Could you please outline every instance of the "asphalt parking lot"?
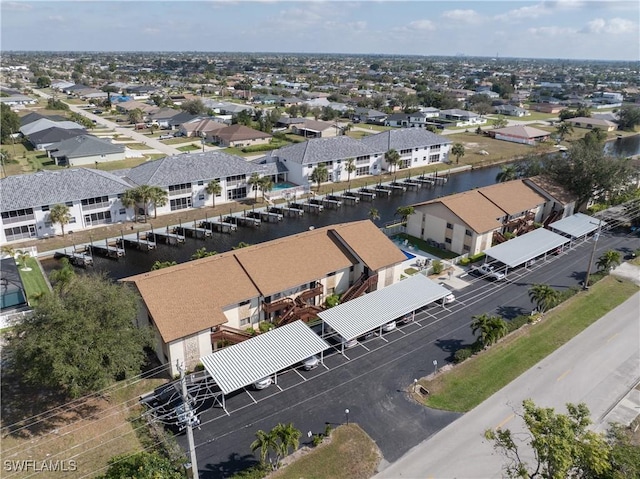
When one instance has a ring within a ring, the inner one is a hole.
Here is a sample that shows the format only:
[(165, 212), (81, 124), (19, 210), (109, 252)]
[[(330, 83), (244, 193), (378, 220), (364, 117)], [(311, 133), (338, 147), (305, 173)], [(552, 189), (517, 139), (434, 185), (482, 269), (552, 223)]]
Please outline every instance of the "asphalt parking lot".
[[(463, 345), (472, 343), (473, 339), (469, 325), (474, 314), (499, 314), (508, 319), (533, 310), (527, 292), (531, 285), (541, 283), (560, 289), (577, 286), (584, 277), (593, 243), (589, 241), (561, 254), (536, 263), (528, 269), (520, 268), (509, 272), (507, 281), (494, 283), (480, 278), (462, 277), (470, 286), (455, 291), (456, 301), (446, 306), (432, 305), (418, 312), (414, 321), (400, 326), (395, 330), (367, 340), (341, 354), (336, 349), (325, 352), (324, 364), (311, 371), (291, 370), (278, 375), (277, 383), (261, 391), (241, 390), (226, 397), (227, 414), (221, 407), (210, 408), (200, 412), (201, 427), (194, 432), (200, 475), (204, 478), (225, 478), (257, 462), (249, 447), (259, 429), (268, 430), (280, 422), (291, 422), (302, 431), (302, 444), (308, 442), (306, 433), (323, 433), (327, 424), (336, 425), (346, 422), (345, 409), (349, 409), (349, 420), (357, 423), (376, 441), (386, 461), (393, 462), (414, 446), (435, 433), (457, 418), (458, 414), (424, 408), (410, 399), (405, 391), (415, 379), (434, 372), (434, 359), (441, 366), (451, 361), (453, 352)], [(617, 249), (623, 252), (640, 248), (640, 239), (635, 236), (605, 233), (600, 236), (596, 257), (609, 249)], [(179, 443), (186, 448), (186, 437), (178, 436)]]

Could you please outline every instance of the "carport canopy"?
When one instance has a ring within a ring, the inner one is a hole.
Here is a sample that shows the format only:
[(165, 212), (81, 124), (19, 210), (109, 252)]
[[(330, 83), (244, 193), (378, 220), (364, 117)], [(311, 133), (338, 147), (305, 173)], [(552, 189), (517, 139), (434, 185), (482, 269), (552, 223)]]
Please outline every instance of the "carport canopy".
[(573, 215), (553, 223), (549, 225), (551, 229), (571, 237), (573, 239), (580, 238), (596, 230), (600, 227), (605, 227), (606, 223), (602, 222), (600, 226), (600, 220), (591, 216), (581, 213), (577, 213)]
[(569, 242), (569, 238), (563, 236), (543, 228), (538, 228), (530, 232), (488, 249), (485, 252), (486, 256), (494, 259), (504, 264), (510, 268), (514, 268), (523, 264), (539, 256), (555, 249)]
[(321, 338), (306, 325), (299, 320), (277, 328), (237, 344), (230, 346), (201, 358), (201, 362), (225, 395), (249, 385), (261, 379), (272, 375), (309, 357), (320, 353), (329, 348), (329, 344)]
[(322, 320), (346, 340), (351, 340), (414, 311), (419, 308), (443, 298), (452, 292), (421, 274), (417, 274), (409, 278), (321, 312), (318, 315)]

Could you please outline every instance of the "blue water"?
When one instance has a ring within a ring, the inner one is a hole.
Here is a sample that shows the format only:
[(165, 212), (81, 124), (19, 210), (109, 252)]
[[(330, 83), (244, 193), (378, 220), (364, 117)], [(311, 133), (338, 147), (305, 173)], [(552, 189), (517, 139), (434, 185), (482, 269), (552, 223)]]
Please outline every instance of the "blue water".
[(294, 184), (289, 182), (281, 182), (273, 185), (273, 190), (279, 190), (291, 188), (296, 186), (298, 186)]
[(407, 259), (410, 260), (416, 258), (416, 256), (403, 250), (401, 250)]

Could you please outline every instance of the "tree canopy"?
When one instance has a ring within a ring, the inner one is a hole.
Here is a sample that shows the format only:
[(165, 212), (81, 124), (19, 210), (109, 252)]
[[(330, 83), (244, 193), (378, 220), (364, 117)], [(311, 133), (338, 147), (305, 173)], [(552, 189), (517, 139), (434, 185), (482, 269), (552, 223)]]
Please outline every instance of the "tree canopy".
[(176, 467), (170, 460), (155, 452), (141, 452), (131, 455), (114, 456), (109, 462), (109, 467), (104, 475), (98, 479), (127, 479), (131, 478), (142, 479), (183, 479), (187, 477), (185, 471), (179, 471)]
[(619, 118), (618, 123), (620, 129), (633, 130), (635, 126), (640, 125), (640, 108), (635, 106), (629, 105), (625, 105), (620, 109), (619, 114)]
[(64, 288), (56, 288), (54, 292), (41, 298), (31, 315), (16, 327), (16, 334), (12, 341), (15, 353), (16, 367), (26, 381), (38, 385), (60, 388), (73, 397), (102, 389), (113, 381), (138, 374), (146, 359), (144, 347), (150, 344), (150, 334), (148, 330), (139, 328), (135, 325), (138, 305), (136, 295), (127, 285), (114, 283), (102, 276), (96, 275), (78, 275), (66, 279)]
[(6, 104), (2, 103), (0, 106), (0, 138), (2, 143), (6, 143), (10, 136), (11, 135), (17, 133), (20, 127), (20, 120), (18, 115)]

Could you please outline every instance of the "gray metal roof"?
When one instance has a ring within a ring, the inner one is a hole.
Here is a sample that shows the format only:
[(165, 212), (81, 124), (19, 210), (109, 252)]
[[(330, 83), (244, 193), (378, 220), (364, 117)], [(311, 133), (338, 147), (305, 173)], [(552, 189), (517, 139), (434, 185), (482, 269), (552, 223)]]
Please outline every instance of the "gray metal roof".
[(347, 136), (340, 136), (338, 137), (323, 138), (311, 139), (308, 141), (286, 146), (274, 151), (272, 155), (284, 160), (302, 164), (313, 164), (340, 159), (355, 158), (359, 156), (373, 155), (376, 152), (366, 144)]
[(420, 274), (416, 274), (412, 277), (321, 312), (318, 315), (322, 320), (344, 338), (348, 340), (353, 339), (416, 310), (417, 309), (440, 299), (450, 294), (449, 290)]
[(202, 363), (207, 371), (213, 378), (224, 394), (228, 394), (300, 362), (331, 347), (300, 320), (259, 335), (201, 358)]
[(30, 174), (9, 176), (0, 180), (0, 211), (7, 211), (38, 206), (62, 203), (101, 196), (119, 194), (132, 187), (127, 182), (110, 173), (103, 171), (83, 168), (69, 169), (52, 171), (46, 170)]
[(499, 261), (511, 268), (519, 266), (535, 258), (571, 241), (567, 238), (544, 228), (538, 228), (528, 233), (488, 249), (484, 251), (487, 256)]
[(34, 133), (29, 136), (29, 141), (34, 145), (38, 145), (56, 143), (88, 133), (86, 129), (66, 129), (55, 127), (51, 127)]
[(123, 153), (126, 147), (121, 144), (112, 144), (109, 140), (103, 139), (90, 135), (81, 135), (58, 142), (46, 149), (52, 151), (51, 156), (55, 158), (63, 157), (70, 158), (79, 158), (107, 154)]
[(250, 174), (254, 172), (263, 173), (267, 167), (249, 162), (244, 159), (218, 151), (207, 151), (209, 152), (187, 153), (169, 156), (153, 161), (146, 162), (131, 169), (126, 177), (138, 185), (160, 186), (165, 187), (169, 185), (228, 177), (233, 175)]
[[(599, 220), (591, 216), (581, 213), (576, 213), (576, 214), (555, 222), (549, 225), (551, 229), (570, 236), (575, 239), (586, 235), (598, 229), (599, 225)], [(605, 227), (606, 223), (603, 221), (601, 227)]]
[(36, 132), (44, 130), (53, 127), (57, 127), (67, 129), (83, 129), (83, 126), (75, 122), (71, 121), (54, 121), (47, 118), (42, 118), (21, 127), (19, 130), (24, 136), (28, 136)]
[(372, 149), (377, 153), (384, 153), (392, 149), (398, 151), (405, 149), (436, 145), (450, 144), (452, 141), (443, 136), (431, 132), (425, 129), (417, 128), (403, 128), (399, 129), (393, 129), (373, 135), (362, 138), (360, 141)]

